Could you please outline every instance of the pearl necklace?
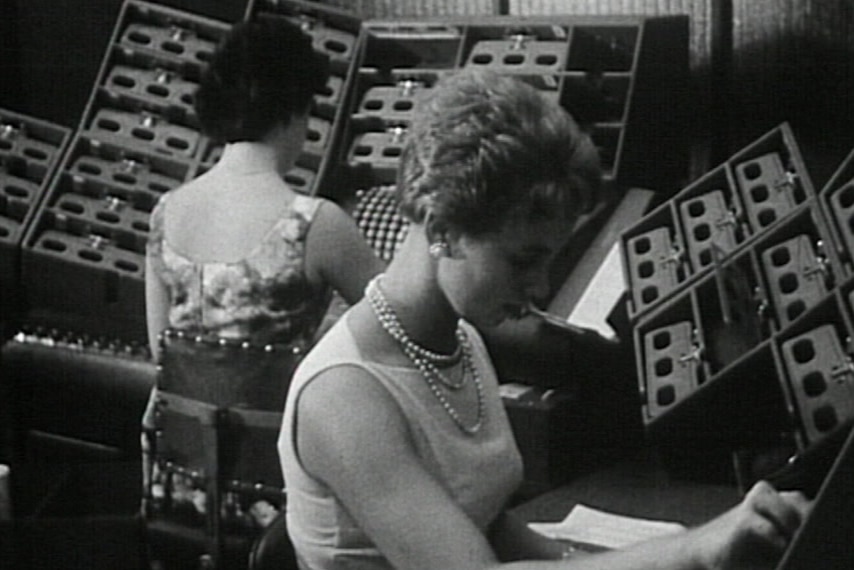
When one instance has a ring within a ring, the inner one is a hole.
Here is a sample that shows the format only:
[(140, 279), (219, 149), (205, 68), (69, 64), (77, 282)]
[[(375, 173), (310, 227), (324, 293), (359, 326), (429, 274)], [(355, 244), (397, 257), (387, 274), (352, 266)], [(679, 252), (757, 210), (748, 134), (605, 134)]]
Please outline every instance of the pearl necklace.
[[(443, 375), (430, 355), (438, 356), (440, 362), (447, 361), (451, 357), (432, 352), (418, 344), (409, 337), (396, 314), (379, 287), (379, 276), (371, 281), (366, 289), (366, 297), (381, 326), (401, 347), (403, 352), (421, 373), (432, 392), (448, 415), (461, 430), (470, 435), (477, 433), (482, 426), (484, 415), (484, 403), (483, 388), (478, 371), (473, 361), (471, 348), (468, 337), (462, 327), (458, 326), (456, 333), (459, 345), (454, 354), (462, 352), (462, 374), (459, 383), (452, 382)], [(469, 425), (464, 422), (443, 391), (439, 384), (440, 383), (453, 390), (460, 390), (470, 373), (476, 390), (477, 402), (477, 416), (473, 424)]]
[(378, 319), (386, 331), (406, 350), (412, 353), (427, 366), (430, 367), (432, 375), (439, 379), (442, 384), (453, 390), (460, 390), (465, 384), (465, 375), (458, 382), (454, 382), (439, 370), (439, 366), (450, 366), (460, 361), (463, 355), (463, 348), (467, 341), (467, 337), (461, 326), (457, 326), (455, 333), (457, 346), (452, 354), (443, 354), (432, 351), (413, 341), (403, 327), (397, 315), (386, 299), (379, 285), (378, 280), (372, 280), (365, 292)]
[[(374, 297), (377, 305), (372, 304), (379, 319), (380, 317), (388, 327), (383, 326), (391, 336), (400, 343), (406, 346), (421, 358), (436, 366), (448, 367), (460, 362), (463, 355), (463, 347), (467, 338), (462, 328), (458, 326), (455, 333), (457, 345), (452, 353), (445, 354), (432, 351), (412, 340), (401, 324), (396, 314), (384, 297), (377, 283), (374, 287), (378, 293)], [(453, 389), (460, 389), (463, 384), (453, 383), (440, 373), (444, 384)]]

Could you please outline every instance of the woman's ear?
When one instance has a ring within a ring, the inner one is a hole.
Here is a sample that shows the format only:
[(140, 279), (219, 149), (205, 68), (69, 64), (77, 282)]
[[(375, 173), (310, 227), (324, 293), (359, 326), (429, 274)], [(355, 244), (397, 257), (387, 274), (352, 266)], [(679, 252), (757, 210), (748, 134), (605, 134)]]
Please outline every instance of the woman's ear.
[(445, 242), (445, 235), (447, 231), (447, 226), (435, 217), (431, 209), (428, 208), (424, 221), (425, 234), (429, 245), (432, 244), (441, 242)]
[(459, 233), (445, 223), (439, 220), (430, 212), (428, 212), (424, 222), (425, 228), (425, 233), (430, 249), (430, 255), (436, 259), (444, 257), (455, 258), (459, 250)]

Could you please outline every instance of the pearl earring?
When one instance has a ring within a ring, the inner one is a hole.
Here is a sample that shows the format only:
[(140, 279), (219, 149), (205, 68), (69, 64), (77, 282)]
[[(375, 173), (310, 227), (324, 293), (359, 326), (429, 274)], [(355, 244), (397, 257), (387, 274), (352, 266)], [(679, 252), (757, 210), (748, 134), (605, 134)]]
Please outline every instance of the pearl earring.
[(440, 258), (449, 256), (449, 246), (447, 242), (442, 241), (438, 241), (430, 244), (428, 251), (430, 256), (435, 259), (440, 259)]

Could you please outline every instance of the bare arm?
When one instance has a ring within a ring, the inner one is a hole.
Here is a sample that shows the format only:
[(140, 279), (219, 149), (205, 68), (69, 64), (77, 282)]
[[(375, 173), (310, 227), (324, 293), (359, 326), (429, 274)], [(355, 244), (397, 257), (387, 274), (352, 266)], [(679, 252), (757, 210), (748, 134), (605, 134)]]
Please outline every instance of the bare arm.
[[(711, 569), (740, 568), (739, 561), (756, 562), (751, 568), (771, 567), (808, 508), (802, 496), (777, 493), (766, 484), (758, 484), (740, 505), (704, 526), (670, 537), (648, 542), (626, 550), (587, 555), (569, 560), (523, 560), (502, 564), (486, 536), (462, 512), (435, 479), (426, 470), (415, 453), (405, 420), (395, 402), (378, 382), (361, 369), (348, 368), (326, 372), (305, 388), (298, 404), (297, 445), (302, 462), (308, 471), (328, 485), (361, 527), (395, 568), (435, 570), (535, 569), (616, 570), (649, 569)], [(535, 538), (517, 521), (499, 519), (491, 535), (495, 542), (511, 543), (529, 556), (556, 557), (557, 551)]]
[(753, 487), (740, 504), (704, 525), (669, 537), (645, 542), (629, 549), (599, 554), (589, 554), (569, 551), (561, 545), (533, 533), (522, 520), (508, 513), (498, 520), (493, 542), (504, 541), (505, 545), (517, 549), (517, 557), (564, 558), (569, 564), (564, 567), (578, 570), (599, 568), (606, 569), (668, 569), (697, 568), (713, 570), (773, 568), (812, 505), (800, 492), (778, 492), (765, 482), (759, 482)]
[(366, 241), (353, 220), (343, 209), (331, 202), (325, 202), (319, 209), (306, 238), (306, 260), (308, 275), (328, 283), (351, 305), (360, 299), (369, 280), (385, 268), (385, 264), (375, 254)]

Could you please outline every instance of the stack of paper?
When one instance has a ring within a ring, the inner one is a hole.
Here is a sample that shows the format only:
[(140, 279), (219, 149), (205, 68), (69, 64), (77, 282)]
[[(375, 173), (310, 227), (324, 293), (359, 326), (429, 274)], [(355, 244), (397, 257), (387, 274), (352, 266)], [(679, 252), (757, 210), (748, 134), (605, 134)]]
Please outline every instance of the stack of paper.
[(609, 549), (620, 549), (642, 541), (680, 532), (685, 529), (684, 525), (675, 522), (652, 520), (613, 514), (579, 504), (574, 507), (563, 521), (552, 523), (528, 523), (531, 529), (550, 538)]

